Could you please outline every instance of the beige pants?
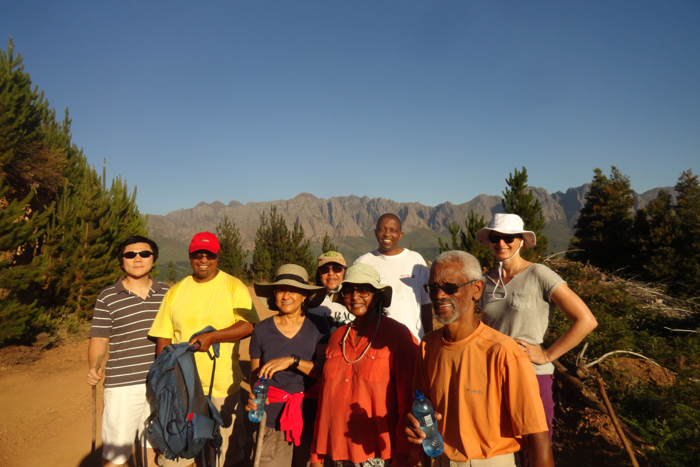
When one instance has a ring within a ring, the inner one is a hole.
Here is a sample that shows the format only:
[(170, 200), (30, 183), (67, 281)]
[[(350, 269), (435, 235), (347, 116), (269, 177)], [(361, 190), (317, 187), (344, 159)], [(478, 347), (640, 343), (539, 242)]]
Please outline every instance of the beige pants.
[[(221, 447), (221, 453), (215, 467), (229, 467), (243, 459), (244, 453), (243, 449), (246, 438), (246, 433), (243, 420), (244, 416), (243, 406), (240, 401), (240, 391), (223, 398), (212, 397), (212, 403), (218, 409), (222, 416), (223, 424), (220, 431), (223, 439), (223, 443)], [(158, 456), (158, 464), (162, 467), (185, 467), (194, 464), (194, 459), (167, 460), (163, 455)], [(214, 450), (210, 449), (210, 459), (213, 457)], [(213, 465), (209, 459), (208, 464)]]
[(492, 457), (488, 459), (471, 459), (465, 462), (460, 462), (452, 461), (443, 455), (437, 458), (437, 467), (520, 467), (519, 457), (515, 454), (511, 453)]

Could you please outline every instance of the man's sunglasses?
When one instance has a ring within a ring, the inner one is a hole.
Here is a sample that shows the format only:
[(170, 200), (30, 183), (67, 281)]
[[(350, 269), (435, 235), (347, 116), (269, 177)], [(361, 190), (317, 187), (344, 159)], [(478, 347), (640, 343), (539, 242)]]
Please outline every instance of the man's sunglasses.
[(205, 257), (210, 260), (214, 260), (218, 258), (218, 255), (210, 252), (201, 252), (197, 253), (190, 253), (189, 258), (195, 260), (201, 260), (205, 258)]
[(148, 258), (154, 255), (153, 251), (149, 251), (145, 250), (146, 251), (132, 251), (126, 252), (122, 254), (122, 257), (128, 259), (134, 259), (137, 255), (141, 257), (142, 258)]
[(424, 284), (423, 287), (426, 292), (432, 295), (437, 295), (438, 290), (442, 290), (445, 294), (449, 295), (453, 295), (462, 287), (466, 285), (476, 281), (477, 280), (473, 280), (462, 284), (454, 284), (447, 282), (443, 284), (433, 283)]
[(340, 292), (340, 295), (344, 298), (351, 298), (356, 291), (358, 296), (362, 298), (367, 298), (370, 294), (374, 292), (374, 288), (367, 286), (358, 286), (356, 287), (343, 287)]
[(502, 235), (504, 236), (491, 234), (488, 238), (488, 241), (493, 244), (497, 244), (502, 240), (507, 244), (512, 244), (515, 239), (518, 238), (522, 238), (522, 236), (518, 235)]
[(345, 268), (345, 267), (339, 264), (327, 264), (318, 268), (319, 273), (322, 274), (327, 274), (331, 272), (331, 269), (334, 273), (338, 274), (342, 272)]

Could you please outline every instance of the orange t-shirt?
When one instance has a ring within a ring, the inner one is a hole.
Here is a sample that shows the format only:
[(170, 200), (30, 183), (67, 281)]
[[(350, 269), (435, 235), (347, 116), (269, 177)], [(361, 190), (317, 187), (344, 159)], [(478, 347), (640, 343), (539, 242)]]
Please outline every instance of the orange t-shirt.
[(538, 385), (531, 362), (514, 340), (481, 323), (469, 337), (457, 342), (448, 342), (443, 339), (443, 330), (438, 330), (426, 335), (420, 345), (420, 352), (416, 368), (414, 386), (424, 392), (431, 400), (436, 410), (444, 416), (438, 427), (445, 441), (445, 454), (451, 461), (464, 462), (470, 459), (485, 459), (518, 451), (520, 447), (518, 440), (523, 435), (548, 431)]
[[(335, 461), (344, 460), (359, 463), (375, 457), (392, 460), (392, 466), (416, 465), (420, 458), (420, 447), (409, 443), (404, 431), (407, 413), (411, 410), (413, 374), (417, 355), (417, 340), (406, 326), (388, 317), (383, 317), (371, 346), (362, 359), (352, 364), (347, 363), (342, 354), (341, 340), (347, 329), (348, 324), (335, 331), (328, 344), (317, 414), (314, 439), (311, 450), (311, 463), (318, 462), (328, 455)], [(357, 360), (370, 342), (363, 336), (356, 347), (354, 343), (356, 333), (351, 329), (345, 345), (345, 353), (349, 361)]]

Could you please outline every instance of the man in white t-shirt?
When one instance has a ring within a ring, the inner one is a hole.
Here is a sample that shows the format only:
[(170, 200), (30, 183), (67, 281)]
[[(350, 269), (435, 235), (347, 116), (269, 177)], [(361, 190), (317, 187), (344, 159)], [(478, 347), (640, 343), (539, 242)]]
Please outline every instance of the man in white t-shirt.
[(375, 233), (378, 243), (378, 249), (360, 256), (353, 264), (362, 263), (371, 265), (379, 272), (382, 284), (387, 284), (391, 285), (393, 292), (391, 307), (384, 308), (390, 317), (406, 325), (416, 337), (420, 340), (424, 334), (432, 331), (432, 308), (429, 295), (423, 290), (423, 285), (428, 282), (429, 270), (423, 258), (419, 253), (399, 247), (398, 243), (402, 236), (402, 227), (400, 218), (392, 213), (386, 213), (379, 217), (376, 226)]

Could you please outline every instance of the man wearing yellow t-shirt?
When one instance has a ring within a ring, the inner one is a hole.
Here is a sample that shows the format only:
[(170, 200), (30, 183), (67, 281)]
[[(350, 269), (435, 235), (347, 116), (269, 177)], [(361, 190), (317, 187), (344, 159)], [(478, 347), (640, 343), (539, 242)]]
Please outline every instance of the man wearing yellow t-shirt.
[[(433, 262), (426, 288), (432, 301), (435, 318), (445, 327), (427, 334), (422, 340), (414, 378), (414, 387), (424, 393), (433, 403), (445, 445), (444, 452), (433, 465), (440, 467), (504, 467), (520, 465), (515, 455), (524, 443), (528, 448), (530, 467), (554, 467), (547, 425), (535, 374), (529, 359), (514, 340), (482, 324), (474, 314), (474, 307), (483, 290), (482, 272), (478, 260), (462, 250), (441, 253)], [(419, 445), (425, 436), (415, 418), (409, 413), (406, 432), (411, 442)]]
[[(200, 341), (201, 347), (195, 356), (200, 380), (205, 394), (209, 393), (212, 369), (212, 362), (206, 352), (213, 343), (220, 342), (220, 356), (217, 361), (211, 400), (220, 412), (224, 423), (221, 429), (223, 441), (217, 467), (228, 467), (242, 459), (245, 434), (239, 391), (243, 376), (239, 366), (239, 341), (252, 333), (253, 326), (259, 319), (247, 289), (241, 281), (217, 269), (220, 245), (215, 235), (209, 232), (200, 232), (193, 237), (189, 247), (189, 255), (193, 274), (173, 286), (166, 295), (150, 330), (149, 335), (157, 338), (157, 355), (169, 344)], [(166, 467), (193, 465), (191, 460), (170, 461), (161, 456), (159, 462)], [(213, 326), (217, 331), (201, 334), (192, 340), (192, 335), (207, 326)]]

